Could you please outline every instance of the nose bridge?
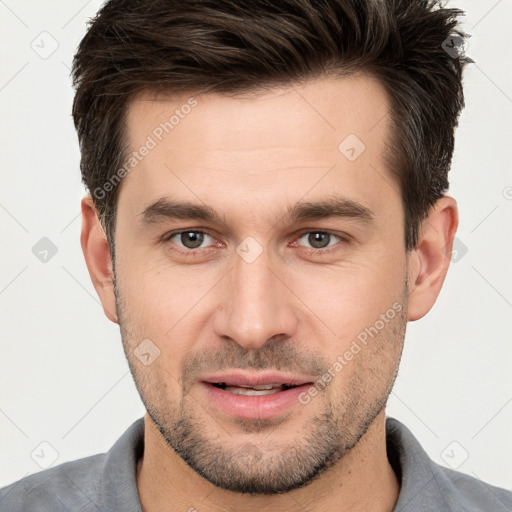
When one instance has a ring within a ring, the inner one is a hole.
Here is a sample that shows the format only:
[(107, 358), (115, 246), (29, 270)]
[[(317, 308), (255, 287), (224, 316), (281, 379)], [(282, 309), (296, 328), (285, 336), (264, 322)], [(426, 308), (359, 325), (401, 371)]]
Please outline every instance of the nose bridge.
[(221, 299), (221, 311), (216, 320), (216, 331), (219, 336), (228, 337), (248, 349), (256, 349), (261, 346), (269, 339), (278, 334), (284, 335), (288, 337), (292, 335), (296, 327), (296, 320), (290, 295), (284, 284), (276, 276), (271, 269), (271, 264), (268, 252), (262, 251), (256, 259), (244, 258), (243, 252), (234, 258), (234, 267), (226, 283), (227, 288)]

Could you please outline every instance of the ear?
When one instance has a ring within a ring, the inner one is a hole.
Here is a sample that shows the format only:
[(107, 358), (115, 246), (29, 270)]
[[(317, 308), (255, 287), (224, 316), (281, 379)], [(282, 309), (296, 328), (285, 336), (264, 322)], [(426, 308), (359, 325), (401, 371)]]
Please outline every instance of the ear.
[(458, 213), (456, 201), (452, 197), (444, 196), (434, 204), (429, 216), (421, 223), (418, 243), (409, 256), (409, 287), (408, 320), (413, 321), (421, 318), (427, 314), (433, 306), (439, 294), (450, 264), (454, 237), (458, 226)]
[(114, 290), (114, 277), (109, 245), (101, 223), (99, 217), (98, 212), (89, 194), (82, 199), (81, 206), (82, 215), (81, 246), (92, 282), (99, 297), (106, 315), (112, 322), (118, 323)]

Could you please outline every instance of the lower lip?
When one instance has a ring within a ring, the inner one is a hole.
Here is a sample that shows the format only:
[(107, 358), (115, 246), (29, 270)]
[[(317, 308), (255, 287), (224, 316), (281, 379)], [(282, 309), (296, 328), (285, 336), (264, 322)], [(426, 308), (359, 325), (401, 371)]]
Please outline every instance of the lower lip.
[(264, 395), (240, 395), (231, 393), (206, 382), (201, 382), (201, 386), (205, 391), (210, 401), (226, 414), (240, 418), (247, 419), (269, 419), (284, 413), (293, 405), (299, 403), (299, 395), (313, 385), (310, 383), (306, 384), (275, 393)]

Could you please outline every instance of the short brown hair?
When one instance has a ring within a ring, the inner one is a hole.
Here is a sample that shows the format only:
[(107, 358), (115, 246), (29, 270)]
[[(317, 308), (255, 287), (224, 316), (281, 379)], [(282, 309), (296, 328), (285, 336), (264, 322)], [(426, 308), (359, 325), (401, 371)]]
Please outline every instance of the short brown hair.
[(103, 187), (122, 165), (126, 147), (124, 124), (128, 99), (143, 91), (200, 92), (232, 93), (292, 84), (325, 75), (364, 72), (377, 78), (387, 91), (390, 101), (393, 126), (389, 141), (386, 162), (400, 184), (405, 218), (405, 246), (409, 250), (416, 246), (420, 223), (448, 187), (448, 174), (454, 147), (454, 130), (464, 103), (462, 80), (463, 68), (471, 59), (449, 49), (467, 38), (458, 25), (459, 9), (447, 9), (434, 0), (109, 0), (92, 20), (74, 58), (72, 73), (76, 93), (72, 112), (80, 143), (82, 180), (90, 192), (104, 223), (113, 256), (116, 209), (119, 186)]

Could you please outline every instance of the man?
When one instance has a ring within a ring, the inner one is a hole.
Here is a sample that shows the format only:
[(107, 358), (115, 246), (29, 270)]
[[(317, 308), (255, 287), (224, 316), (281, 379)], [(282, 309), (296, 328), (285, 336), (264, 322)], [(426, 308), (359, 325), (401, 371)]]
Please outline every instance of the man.
[(67, 463), (26, 478), (0, 491), (0, 508), (7, 511), (255, 511), (341, 510), (346, 511), (511, 511), (512, 493), (433, 464), (406, 426), (385, 415), (385, 405), (397, 374), (407, 323), (425, 316), (435, 303), (447, 272), (458, 220), (456, 200), (446, 195), (456, 122), (463, 106), (462, 71), (469, 60), (456, 52), (464, 37), (458, 26), (459, 11), (421, 0), (296, 0), (236, 2), (111, 0), (101, 9), (80, 45), (72, 68), (76, 92), (73, 114), (81, 145), (83, 181), (91, 194), (82, 199), (82, 247), (90, 275), (108, 318), (120, 326), (125, 355), (148, 414), (129, 428), (109, 453)]

